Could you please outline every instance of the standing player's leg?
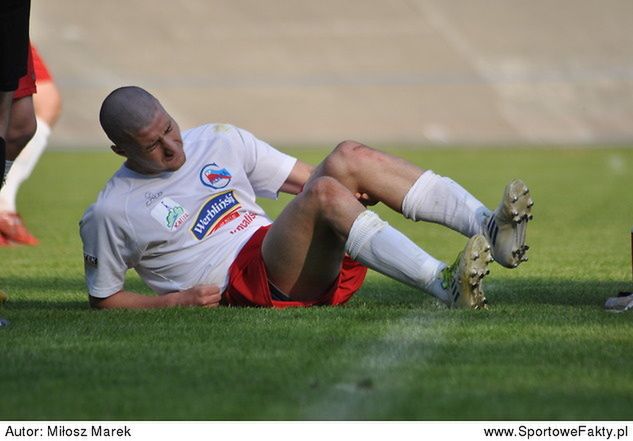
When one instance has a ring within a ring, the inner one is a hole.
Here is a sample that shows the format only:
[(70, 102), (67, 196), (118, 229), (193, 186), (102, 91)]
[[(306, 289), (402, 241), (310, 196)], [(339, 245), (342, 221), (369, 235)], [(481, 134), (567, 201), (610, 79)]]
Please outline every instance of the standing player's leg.
[(22, 150), (28, 143), (35, 133), (37, 125), (34, 109), (33, 95), (28, 95), (15, 99), (11, 109), (10, 124), (7, 133), (6, 141), (7, 145), (7, 151), (12, 153), (17, 157)]
[(493, 212), (485, 207), (481, 202), (456, 182), (449, 178), (438, 175), (429, 170), (425, 171), (404, 160), (373, 149), (353, 141), (347, 141), (340, 144), (317, 169), (314, 176), (332, 176), (354, 193), (365, 194), (371, 200), (383, 202), (394, 210), (415, 221), (427, 221), (442, 224), (469, 237), (483, 233), (491, 244), (493, 257), (504, 266), (513, 268), (526, 259), (525, 231), (527, 222), (531, 217), (532, 201), (527, 187), (520, 181), (513, 181), (506, 188), (500, 206)]
[[(6, 159), (15, 159), (6, 149), (5, 138), (10, 122), (10, 114), (13, 97), (13, 92), (17, 87), (18, 79), (26, 73), (29, 43), (30, 0), (23, 0), (19, 1), (0, 2), (0, 188), (2, 187), (6, 173), (10, 167)], [(1, 325), (8, 323), (4, 319), (0, 318)]]
[[(61, 114), (61, 95), (46, 64), (36, 49), (32, 47), (32, 58), (36, 81), (37, 91), (33, 96), (32, 101), (37, 121), (37, 128), (35, 134), (22, 150), (13, 163), (10, 174), (8, 173), (4, 187), (0, 191), (0, 233), (4, 234), (6, 239), (19, 244), (34, 245), (38, 243), (37, 238), (30, 233), (17, 210), (17, 196), (20, 186), (31, 174), (47, 145), (51, 130)], [(23, 94), (34, 90), (33, 86)], [(32, 123), (32, 119), (26, 120)], [(30, 115), (30, 111), (25, 114)]]
[(7, 135), (7, 146), (9, 150), (20, 152), (12, 164), (11, 170), (7, 173), (5, 185), (0, 191), (0, 235), (9, 243), (13, 242), (21, 244), (34, 245), (38, 243), (37, 239), (28, 232), (20, 216), (15, 211), (15, 198), (20, 181), (16, 178), (24, 174), (24, 161), (20, 161), (20, 157), (24, 158), (23, 151), (36, 131), (36, 122), (32, 95), (28, 95), (14, 101), (11, 110), (11, 123)]
[[(4, 92), (0, 91), (0, 192), (3, 188), (6, 176), (6, 143), (5, 139), (10, 117), (10, 112), (13, 99), (13, 91), (9, 92)], [(0, 246), (10, 245), (8, 241), (0, 232)]]
[(13, 98), (13, 92), (6, 92), (0, 91), (0, 190), (2, 187), (4, 182), (5, 176), (6, 146), (5, 137), (9, 122), (10, 110)]
[[(16, 199), (18, 190), (23, 181), (29, 176), (43, 150), (47, 138), (50, 131), (46, 125), (41, 125), (32, 117), (29, 111), (21, 113), (28, 118), (22, 118), (22, 122), (11, 126), (8, 137), (10, 144), (22, 143), (35, 124), (36, 127), (35, 134), (21, 151), (13, 163), (11, 170), (7, 175), (5, 185), (0, 192), (0, 216), (5, 213), (16, 213)], [(30, 96), (15, 101), (14, 107), (14, 111), (23, 106), (32, 107), (34, 103)]]
[(13, 103), (13, 91), (0, 91), (0, 136), (3, 140), (6, 136), (9, 123), (12, 101)]
[(0, 140), (0, 156), (4, 155), (1, 168), (5, 168), (0, 175), (0, 188), (11, 163), (19, 152), (13, 151), (10, 146), (4, 143), (10, 121), (12, 102), (8, 100), (13, 98), (13, 92), (18, 86), (18, 80), (27, 73), (28, 60), (30, 52), (29, 45), (30, 0), (0, 1)]

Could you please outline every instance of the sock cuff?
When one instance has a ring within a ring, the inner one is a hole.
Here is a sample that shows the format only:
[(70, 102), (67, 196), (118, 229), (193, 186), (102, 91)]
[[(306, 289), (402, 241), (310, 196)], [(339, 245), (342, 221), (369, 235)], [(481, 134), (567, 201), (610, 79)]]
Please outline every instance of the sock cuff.
[(436, 174), (431, 170), (426, 170), (417, 180), (412, 186), (406, 194), (403, 200), (401, 211), (406, 218), (416, 221), (418, 220), (416, 213), (418, 204), (418, 200), (440, 176)]
[(366, 243), (378, 232), (388, 225), (388, 223), (384, 221), (374, 212), (369, 210), (364, 210), (356, 219), (351, 227), (345, 247), (346, 251), (352, 259), (356, 259)]

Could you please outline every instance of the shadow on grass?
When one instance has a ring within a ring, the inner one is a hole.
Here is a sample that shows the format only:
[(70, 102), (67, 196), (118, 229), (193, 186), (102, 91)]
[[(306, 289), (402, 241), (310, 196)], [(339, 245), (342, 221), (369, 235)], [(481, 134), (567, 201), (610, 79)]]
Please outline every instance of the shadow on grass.
[[(3, 277), (0, 287), (9, 294), (9, 300), (5, 306), (6, 309), (17, 310), (42, 309), (69, 310), (89, 310), (87, 291), (83, 277), (19, 277)], [(148, 293), (147, 289), (141, 280), (131, 280), (126, 282), (126, 288), (137, 292)]]
[[(503, 279), (495, 278), (488, 281), (484, 286), (485, 291), (489, 300), (492, 305), (505, 305), (534, 304), (576, 306), (584, 305), (593, 306), (602, 306), (608, 297), (616, 296), (620, 291), (633, 289), (631, 282), (623, 281), (582, 281), (540, 278), (518, 279)], [(361, 293), (354, 298), (354, 302), (362, 301), (366, 303), (404, 306), (408, 305), (412, 306), (433, 303), (429, 296), (420, 296), (419, 292), (411, 288), (400, 285), (385, 278), (374, 278), (366, 282)]]
[[(606, 298), (614, 296), (620, 291), (633, 289), (630, 281), (584, 281), (538, 278), (529, 279), (492, 279), (485, 286), (487, 295), (492, 304), (540, 304), (576, 306), (581, 305), (602, 305)], [(83, 278), (59, 277), (9, 277), (2, 280), (2, 289), (8, 291), (10, 300), (6, 307), (13, 309), (32, 309), (37, 308), (60, 309), (88, 309), (87, 295)], [(414, 307), (434, 303), (430, 296), (422, 295), (416, 290), (391, 281), (384, 277), (377, 278), (373, 277), (366, 281), (361, 292), (355, 296), (350, 304), (369, 303), (376, 305)], [(141, 280), (126, 280), (126, 289), (146, 294), (150, 293)]]
[(486, 289), (491, 300), (500, 304), (541, 304), (574, 306), (585, 305), (602, 306), (607, 298), (616, 296), (621, 290), (631, 290), (631, 282), (621, 281), (588, 281), (562, 280), (538, 278), (520, 280), (496, 280), (490, 283)]
[(90, 308), (87, 300), (82, 301), (56, 300), (50, 299), (52, 300), (10, 300), (4, 308), (7, 311), (45, 310), (55, 310), (59, 311), (64, 310), (64, 311), (73, 310), (89, 310)]

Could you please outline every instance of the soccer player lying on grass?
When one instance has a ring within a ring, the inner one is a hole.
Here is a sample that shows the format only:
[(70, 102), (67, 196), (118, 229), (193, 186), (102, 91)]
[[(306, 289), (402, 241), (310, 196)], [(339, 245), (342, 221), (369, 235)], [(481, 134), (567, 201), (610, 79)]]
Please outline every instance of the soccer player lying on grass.
[[(114, 90), (103, 102), (99, 122), (114, 145), (111, 150), (127, 159), (110, 180), (79, 223), (84, 250), (85, 270), (91, 305), (98, 308), (145, 308), (187, 305), (214, 306), (223, 305), (281, 307), (343, 304), (361, 287), (367, 267), (430, 294), (451, 307), (482, 308), (486, 302), (481, 282), (492, 259), (511, 269), (526, 259), (525, 235), (532, 204), (527, 187), (518, 179), (507, 185), (500, 205), (493, 213), (454, 181), (353, 141), (342, 142), (315, 168), (280, 152), (241, 129), (226, 125), (206, 125), (183, 132), (154, 96), (137, 87), (125, 87)], [(440, 223), (463, 234), (470, 239), (452, 266), (435, 259), (365, 207), (379, 201), (412, 220)], [(275, 198), (280, 191), (296, 195), (273, 223), (256, 203), (256, 196)], [(161, 295), (147, 296), (124, 290), (124, 274), (133, 267), (151, 289)]]

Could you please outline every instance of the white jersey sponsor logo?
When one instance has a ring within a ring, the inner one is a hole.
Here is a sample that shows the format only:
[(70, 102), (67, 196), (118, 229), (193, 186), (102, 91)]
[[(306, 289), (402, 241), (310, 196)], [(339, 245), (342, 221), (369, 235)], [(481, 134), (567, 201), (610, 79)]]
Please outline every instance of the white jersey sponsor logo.
[(191, 229), (191, 231), (198, 240), (201, 240), (215, 231), (225, 224), (239, 217), (238, 209), (242, 207), (234, 195), (232, 191), (227, 191), (215, 195), (206, 201), (202, 207)]
[(168, 197), (164, 197), (151, 211), (151, 215), (165, 228), (170, 231), (174, 231), (181, 227), (189, 217), (189, 214), (185, 208)]

